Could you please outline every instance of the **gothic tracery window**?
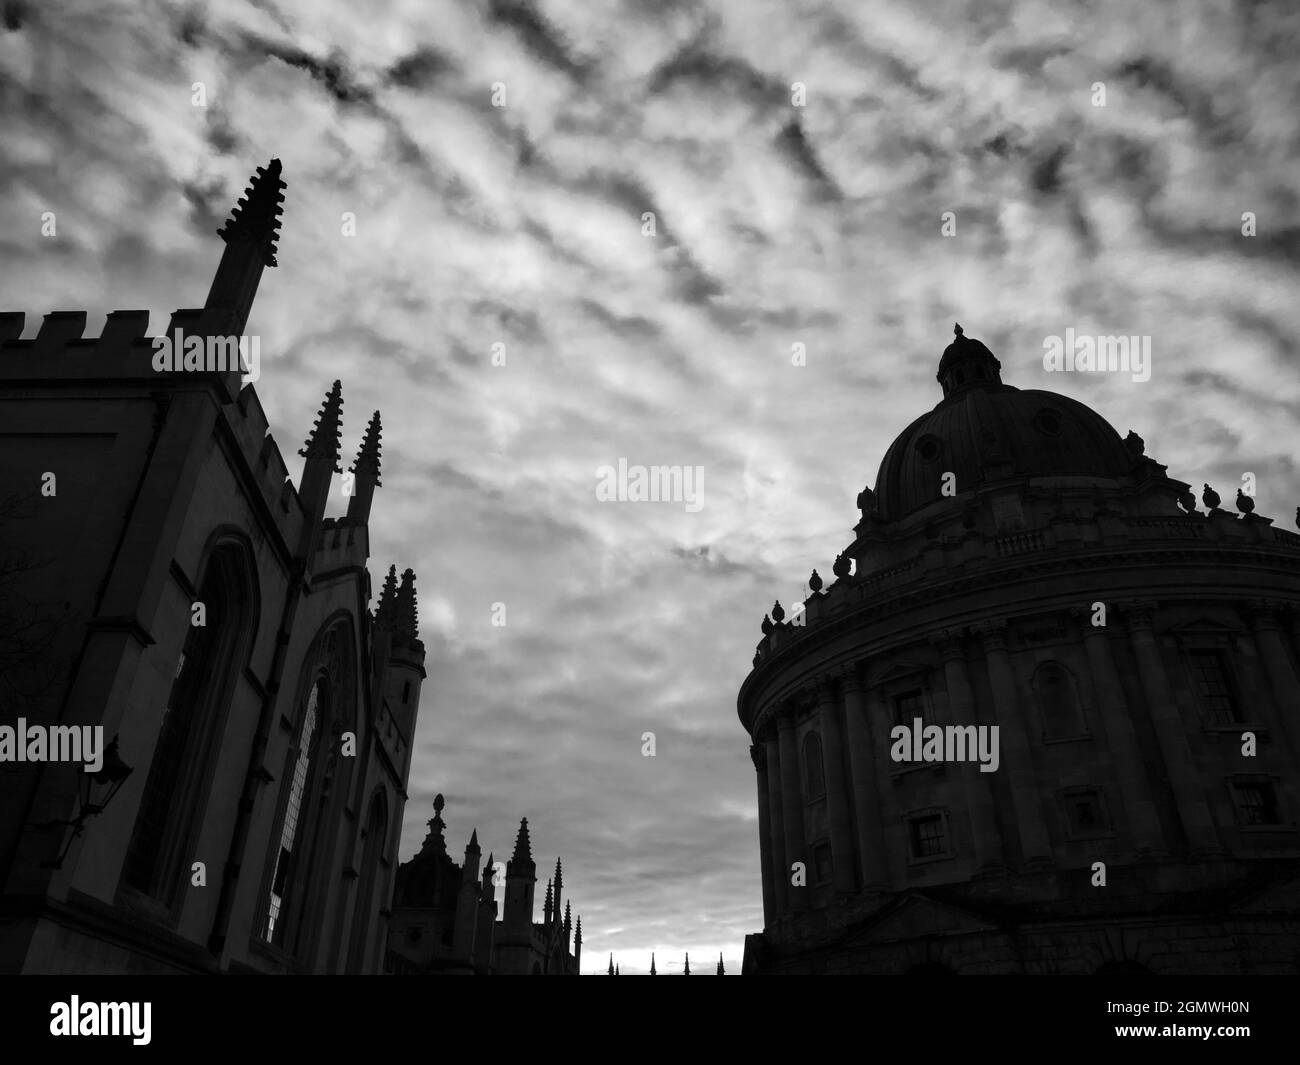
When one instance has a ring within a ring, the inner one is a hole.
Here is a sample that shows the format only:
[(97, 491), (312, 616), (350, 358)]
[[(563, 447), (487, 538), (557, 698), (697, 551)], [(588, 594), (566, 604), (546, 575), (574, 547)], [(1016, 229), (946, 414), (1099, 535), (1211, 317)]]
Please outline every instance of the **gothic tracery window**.
[(235, 674), (251, 633), (252, 609), (242, 547), (228, 542), (217, 545), (207, 561), (196, 601), (202, 605), (202, 624), (192, 624), (198, 614), (189, 614), (190, 625), (163, 711), (154, 750), (123, 867), (124, 882), (137, 891), (169, 907), (175, 901), (197, 821), (206, 801), (207, 764), (234, 689)]
[(343, 802), (351, 759), (339, 757), (342, 732), (354, 726), (355, 649), (349, 624), (334, 622), (325, 628), (305, 657), (295, 729), (296, 742), (286, 757), (277, 826), (268, 862), (271, 871), (262, 916), (263, 939), (300, 960), (308, 960), (314, 945), (324, 933), (317, 925), (326, 870), (334, 859), (338, 821), (343, 815)]

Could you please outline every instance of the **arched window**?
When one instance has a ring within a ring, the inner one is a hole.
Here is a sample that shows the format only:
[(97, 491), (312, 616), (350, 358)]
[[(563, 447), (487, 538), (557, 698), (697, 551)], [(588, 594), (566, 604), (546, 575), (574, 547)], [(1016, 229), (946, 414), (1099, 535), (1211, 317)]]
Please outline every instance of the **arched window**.
[(318, 680), (311, 688), (304, 714), (286, 809), (283, 820), (269, 903), (267, 938), (278, 945), (283, 945), (287, 922), (282, 919), (285, 903), (295, 885), (294, 874), (301, 876), (302, 856), (306, 846), (299, 846), (295, 853), (295, 845), (306, 843), (298, 835), (306, 797), (319, 742), (322, 705), (326, 698), (324, 680)]
[(1065, 666), (1055, 660), (1041, 664), (1033, 676), (1033, 687), (1038, 706), (1045, 739), (1057, 739), (1077, 737), (1086, 733), (1075, 677)]
[(819, 798), (825, 795), (822, 749), (818, 733), (808, 733), (804, 743), (805, 785), (805, 798), (810, 800)]
[(241, 663), (247, 655), (255, 619), (254, 590), (244, 548), (236, 542), (219, 542), (208, 558), (195, 604), (202, 604), (202, 615), (191, 611), (187, 616), (188, 631), (163, 712), (153, 754), (124, 861), (123, 878), (127, 885), (169, 907), (173, 905), (191, 860), (191, 852), (206, 801), (212, 760)]
[(351, 973), (365, 972), (374, 906), (375, 888), (381, 874), (381, 860), (386, 844), (388, 817), (383, 792), (377, 792), (372, 799), (364, 833), (364, 842), (360, 873), (361, 879), (357, 896), (353, 925), (352, 942), (347, 971)]
[(264, 913), (263, 934), (267, 941), (303, 961), (309, 961), (310, 947), (318, 940), (322, 887), (328, 885), (328, 875), (347, 783), (336, 787), (335, 775), (349, 773), (353, 759), (339, 757), (341, 732), (355, 729), (353, 706), (355, 648), (350, 623), (328, 624), (305, 657), (296, 716), (296, 741), (289, 751), (283, 771), (279, 819), (269, 860), (271, 870)]

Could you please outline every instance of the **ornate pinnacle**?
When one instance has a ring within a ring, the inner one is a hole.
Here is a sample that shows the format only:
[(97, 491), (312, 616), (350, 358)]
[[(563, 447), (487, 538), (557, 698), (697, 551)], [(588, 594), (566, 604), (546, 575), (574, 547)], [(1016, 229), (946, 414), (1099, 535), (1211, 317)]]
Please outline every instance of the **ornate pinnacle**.
[(237, 241), (245, 241), (261, 248), (264, 266), (277, 267), (276, 255), (285, 185), (281, 178), (281, 161), (274, 157), (267, 168), (257, 167), (244, 196), (239, 199), (230, 216), (217, 232), (227, 244)]
[(400, 586), (396, 595), (394, 613), (394, 628), (413, 639), (418, 638), (418, 614), (414, 584), (415, 576), (414, 571), (409, 568), (403, 572)]
[(342, 399), (341, 394), (341, 381), (335, 380), (330, 390), (326, 395), (315, 423), (303, 447), (298, 454), (309, 459), (314, 458), (325, 458), (329, 461), (334, 472), (341, 473), (338, 465), (340, 452), (341, 416)]
[(381, 434), (380, 411), (375, 411), (367, 427), (357, 457), (350, 468), (352, 472), (370, 474), (376, 487), (383, 487), (379, 479), (380, 467), (380, 442)]

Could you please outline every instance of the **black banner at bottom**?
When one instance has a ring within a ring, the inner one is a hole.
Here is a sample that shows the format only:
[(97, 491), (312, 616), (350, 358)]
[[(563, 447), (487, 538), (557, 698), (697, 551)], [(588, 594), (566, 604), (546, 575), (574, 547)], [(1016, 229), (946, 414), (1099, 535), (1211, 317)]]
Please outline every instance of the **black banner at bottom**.
[(952, 980), (854, 977), (636, 984), (587, 979), (581, 986), (507, 981), (486, 987), (474, 980), (373, 977), (187, 977), (62, 975), (4, 978), (0, 1012), (5, 1053), (94, 1055), (112, 1046), (115, 1054), (254, 1054), (259, 1061), (286, 1052), (373, 1053), (383, 1049), (419, 1050), (421, 1039), (431, 1040), (430, 1053), (447, 1040), (477, 1042), (566, 1035), (606, 1054), (662, 1037), (664, 1054), (715, 1042), (733, 1052), (752, 1043), (765, 1054), (846, 1043), (863, 1051), (909, 1043), (933, 1049), (975, 1050), (1128, 1049), (1143, 1054), (1183, 1053), (1195, 1043), (1223, 1053), (1271, 1051), (1290, 1045), (1295, 1036), (1300, 984), (1294, 977), (1072, 978), (975, 977)]

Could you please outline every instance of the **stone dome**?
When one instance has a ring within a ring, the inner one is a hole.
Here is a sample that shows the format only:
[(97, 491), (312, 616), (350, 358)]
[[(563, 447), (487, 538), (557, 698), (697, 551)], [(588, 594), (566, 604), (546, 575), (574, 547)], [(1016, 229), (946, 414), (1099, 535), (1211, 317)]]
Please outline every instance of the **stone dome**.
[(1114, 429), (1101, 415), (1074, 399), (1044, 390), (1022, 390), (1001, 382), (999, 362), (982, 342), (963, 336), (958, 324), (954, 341), (944, 352), (937, 375), (946, 397), (932, 410), (916, 419), (897, 437), (884, 456), (874, 487), (879, 518), (893, 522), (938, 500), (942, 474), (955, 473), (958, 495), (980, 483), (1020, 477), (1090, 477), (1113, 480), (1131, 472), (1137, 460)]

